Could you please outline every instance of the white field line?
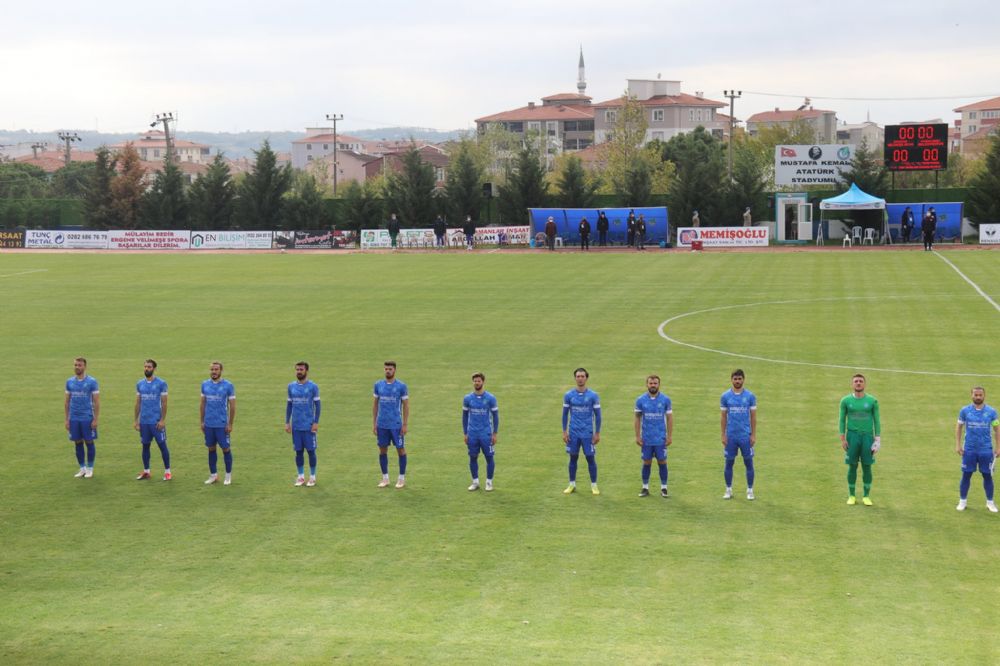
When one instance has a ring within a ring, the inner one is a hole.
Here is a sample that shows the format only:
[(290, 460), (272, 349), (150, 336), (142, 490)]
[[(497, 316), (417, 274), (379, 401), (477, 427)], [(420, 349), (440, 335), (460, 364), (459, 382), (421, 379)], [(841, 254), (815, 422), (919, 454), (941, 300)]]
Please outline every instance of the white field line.
[(961, 277), (970, 285), (989, 303), (1000, 313), (1000, 306), (974, 282), (968, 277), (953, 263), (937, 251), (933, 252), (937, 256), (954, 270)]
[(3, 278), (16, 276), (48, 271), (48, 269), (32, 269), (19, 272), (7, 274), (0, 274), (0, 278)]

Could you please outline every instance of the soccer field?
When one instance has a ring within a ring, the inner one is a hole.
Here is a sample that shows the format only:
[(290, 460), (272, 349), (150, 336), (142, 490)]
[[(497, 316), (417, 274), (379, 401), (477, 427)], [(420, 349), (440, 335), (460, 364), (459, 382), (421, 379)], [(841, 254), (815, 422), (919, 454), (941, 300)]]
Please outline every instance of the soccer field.
[[(995, 663), (1000, 660), (997, 563), (1000, 517), (986, 511), (978, 474), (965, 513), (955, 512), (960, 461), (954, 452), (954, 423), (974, 384), (985, 384), (988, 404), (1000, 404), (1000, 312), (943, 258), (994, 300), (1000, 300), (1000, 253), (943, 249), (940, 253), (881, 251), (754, 253), (293, 254), (233, 255), (0, 254), (0, 452), (0, 663), (374, 663)], [(846, 506), (846, 471), (837, 433), (838, 403), (859, 368), (881, 405), (883, 446), (874, 468), (873, 507)], [(576, 366), (585, 366), (601, 399), (604, 425), (598, 450), (601, 496), (565, 495), (567, 457), (561, 440), (560, 407)], [(376, 489), (379, 476), (371, 419), (372, 388), (386, 359), (393, 359), (412, 396), (406, 489)], [(718, 400), (738, 366), (759, 400), (756, 501), (745, 500), (741, 461), (736, 462), (736, 499), (724, 502)], [(638, 497), (641, 463), (633, 435), (633, 405), (649, 373), (659, 373), (675, 414), (668, 499)], [(237, 389), (233, 486), (205, 486), (206, 454), (198, 424), (199, 386), (216, 358)], [(317, 488), (296, 488), (290, 437), (284, 432), (285, 390), (298, 360), (307, 360), (323, 397)], [(482, 371), (501, 408), (495, 493), (470, 492), (460, 407), (474, 371)], [(156, 358), (171, 395), (167, 426), (175, 479), (162, 483), (158, 451), (153, 446), (153, 481), (136, 482), (140, 447), (132, 423), (136, 384), (146, 357)], [(77, 464), (63, 428), (63, 386), (80, 354), (101, 386), (100, 438), (94, 479), (73, 479)]]

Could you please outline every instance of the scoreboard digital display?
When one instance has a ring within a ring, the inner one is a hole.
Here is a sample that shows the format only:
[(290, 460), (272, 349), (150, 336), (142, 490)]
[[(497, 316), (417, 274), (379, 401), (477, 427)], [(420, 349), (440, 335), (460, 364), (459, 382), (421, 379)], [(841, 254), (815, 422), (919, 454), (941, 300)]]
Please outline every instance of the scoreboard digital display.
[(886, 168), (892, 171), (910, 171), (943, 170), (947, 168), (948, 141), (948, 124), (914, 124), (885, 126), (884, 161)]

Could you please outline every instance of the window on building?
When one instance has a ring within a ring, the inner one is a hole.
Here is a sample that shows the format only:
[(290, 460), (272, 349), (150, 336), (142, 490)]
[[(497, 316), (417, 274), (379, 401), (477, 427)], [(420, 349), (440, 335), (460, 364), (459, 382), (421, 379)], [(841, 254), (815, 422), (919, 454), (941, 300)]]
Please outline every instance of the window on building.
[(617, 112), (614, 110), (606, 110), (605, 113), (605, 119), (606, 123), (610, 124), (614, 124), (617, 119)]
[(537, 132), (541, 130), (541, 125), (540, 121), (529, 121), (527, 124), (528, 131), (535, 131)]
[(327, 144), (323, 144), (323, 149), (324, 151), (329, 150), (329, 145)]
[(558, 121), (547, 121), (547, 134), (550, 136), (554, 136), (557, 134), (558, 126)]
[(563, 139), (563, 150), (578, 150), (578, 139)]
[(313, 156), (311, 155), (307, 155), (307, 161), (313, 161)]
[(967, 133), (970, 134), (974, 133), (978, 130), (976, 125), (968, 125), (967, 128)]
[(577, 122), (578, 131), (594, 132), (594, 120), (582, 120)]
[(306, 149), (308, 150), (312, 150), (312, 145), (310, 144), (306, 144)]
[(664, 109), (652, 109), (652, 122), (664, 122)]
[(970, 111), (969, 114), (969, 119), (976, 119), (977, 117), (977, 112), (975, 111)]
[(519, 121), (520, 122), (513, 122), (507, 123), (507, 127), (508, 131), (518, 133), (524, 133), (524, 123)]
[(585, 138), (580, 138), (577, 143), (578, 149), (583, 149), (593, 144), (592, 140)]
[(154, 148), (153, 153), (154, 158), (159, 158), (160, 156), (160, 151), (159, 149), (155, 149)]
[(443, 182), (445, 179), (445, 171), (443, 167), (435, 167), (435, 178), (437, 182)]

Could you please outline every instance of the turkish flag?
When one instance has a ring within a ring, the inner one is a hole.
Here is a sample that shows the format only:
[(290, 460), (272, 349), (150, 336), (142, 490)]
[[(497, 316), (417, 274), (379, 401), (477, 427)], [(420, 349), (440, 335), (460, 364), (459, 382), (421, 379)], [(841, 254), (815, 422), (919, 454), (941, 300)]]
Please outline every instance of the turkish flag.
[(785, 147), (781, 147), (780, 153), (781, 157), (797, 157), (797, 153), (794, 149)]

